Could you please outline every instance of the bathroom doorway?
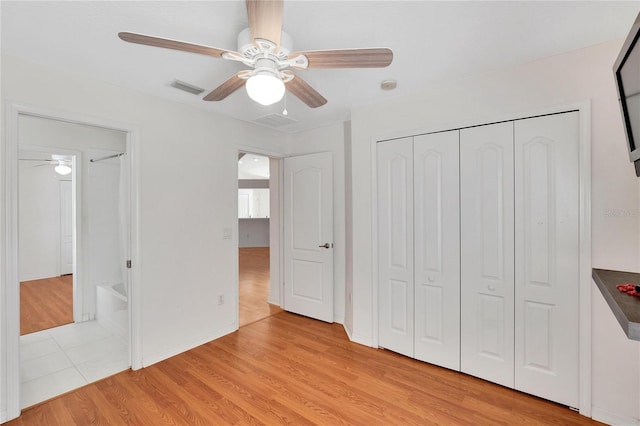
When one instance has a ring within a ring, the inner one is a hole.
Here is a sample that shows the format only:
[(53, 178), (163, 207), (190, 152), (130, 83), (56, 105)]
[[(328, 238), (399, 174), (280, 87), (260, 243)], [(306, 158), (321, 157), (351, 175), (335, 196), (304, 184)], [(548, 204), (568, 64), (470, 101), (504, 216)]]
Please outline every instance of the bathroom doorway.
[[(20, 407), (25, 408), (129, 368), (130, 362), (128, 287), (129, 283), (126, 261), (129, 257), (129, 166), (127, 158), (127, 132), (27, 115), (18, 115), (18, 161), (18, 275), (20, 291)], [(64, 312), (64, 319), (47, 323), (42, 317), (53, 317), (54, 311)]]

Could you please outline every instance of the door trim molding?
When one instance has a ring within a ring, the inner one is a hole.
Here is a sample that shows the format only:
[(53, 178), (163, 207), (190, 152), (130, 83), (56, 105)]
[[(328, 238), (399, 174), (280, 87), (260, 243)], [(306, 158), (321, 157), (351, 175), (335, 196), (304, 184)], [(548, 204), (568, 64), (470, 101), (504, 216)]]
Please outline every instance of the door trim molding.
[(80, 113), (40, 107), (6, 100), (5, 105), (5, 122), (6, 130), (4, 143), (5, 149), (2, 161), (5, 211), (1, 220), (5, 237), (2, 247), (2, 260), (5, 272), (0, 278), (5, 297), (1, 317), (4, 332), (0, 358), (6, 367), (6, 376), (2, 385), (6, 385), (6, 391), (3, 395), (6, 411), (4, 421), (20, 416), (20, 368), (19, 349), (20, 335), (18, 256), (18, 162), (19, 140), (18, 136), (19, 116), (24, 115), (60, 121), (75, 124), (87, 125), (126, 132), (127, 155), (130, 172), (130, 186), (131, 234), (130, 249), (134, 268), (130, 270), (130, 301), (129, 305), (130, 327), (130, 363), (133, 370), (142, 369), (141, 336), (141, 298), (139, 261), (140, 257), (139, 194), (139, 129), (132, 124), (87, 115)]
[(377, 157), (376, 144), (380, 142), (425, 134), (507, 121), (511, 121), (572, 111), (579, 111), (579, 263), (579, 332), (580, 336), (579, 351), (580, 356), (579, 363), (579, 396), (580, 406), (576, 407), (583, 416), (591, 417), (591, 384), (592, 378), (591, 369), (591, 247), (591, 104), (589, 100), (554, 106), (498, 116), (493, 118), (466, 120), (447, 125), (436, 125), (397, 131), (372, 137), (370, 141), (371, 159), (371, 210), (372, 214), (371, 231), (372, 238), (371, 251), (372, 264), (371, 325), (371, 346), (378, 347), (379, 342), (378, 327), (378, 312), (379, 292), (377, 267), (378, 263), (377, 202)]

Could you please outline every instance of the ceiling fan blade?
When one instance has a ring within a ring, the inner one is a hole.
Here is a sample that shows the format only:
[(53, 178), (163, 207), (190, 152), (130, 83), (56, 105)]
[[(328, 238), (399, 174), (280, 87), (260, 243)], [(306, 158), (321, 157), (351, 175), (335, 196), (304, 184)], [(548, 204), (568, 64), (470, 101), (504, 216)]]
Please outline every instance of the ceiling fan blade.
[(293, 67), (302, 69), (321, 68), (382, 68), (390, 65), (393, 59), (393, 53), (391, 49), (385, 48), (357, 48), (353, 49), (323, 50), (297, 52), (289, 54), (289, 59), (293, 59), (303, 54), (309, 62), (307, 67), (298, 66), (294, 64)]
[[(327, 100), (314, 89), (305, 81), (297, 75), (294, 74), (294, 78), (286, 83), (285, 86), (290, 92), (311, 108), (315, 108), (323, 105), (327, 103)], [(294, 73), (286, 73), (290, 75)]]
[(238, 75), (245, 71), (242, 71), (237, 74), (233, 76), (219, 86), (208, 94), (203, 98), (206, 101), (221, 101), (234, 92), (245, 85), (246, 80), (239, 77)]
[(221, 57), (224, 53), (231, 52), (223, 49), (174, 40), (139, 34), (127, 32), (120, 32), (118, 35), (120, 39), (132, 43), (164, 48), (201, 54), (216, 57)]
[(265, 39), (273, 42), (276, 46), (276, 50), (279, 47), (282, 29), (283, 0), (246, 0), (247, 12), (252, 41), (259, 39)]

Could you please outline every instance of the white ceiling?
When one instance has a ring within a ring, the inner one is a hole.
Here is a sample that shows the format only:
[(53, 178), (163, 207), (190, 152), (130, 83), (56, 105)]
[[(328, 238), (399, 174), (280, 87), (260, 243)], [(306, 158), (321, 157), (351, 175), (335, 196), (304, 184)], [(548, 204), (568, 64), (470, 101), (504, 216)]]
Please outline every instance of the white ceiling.
[[(367, 47), (390, 47), (394, 52), (394, 62), (385, 69), (299, 71), (300, 75), (329, 101), (326, 105), (312, 110), (291, 95), (287, 96), (289, 116), (298, 123), (278, 127), (282, 131), (295, 132), (349, 119), (350, 109), (379, 99), (413, 93), (443, 80), (492, 71), (503, 67), (565, 52), (625, 36), (640, 9), (640, 2), (524, 1), (499, 2), (375, 1), (285, 1), (283, 27), (293, 38), (295, 50)], [(253, 121), (261, 116), (282, 112), (282, 104), (264, 107), (252, 102), (242, 88), (222, 102), (205, 102), (200, 98), (242, 68), (241, 64), (200, 55), (126, 43), (117, 38), (118, 31), (129, 31), (235, 50), (237, 34), (248, 25), (244, 1), (82, 1), (42, 2), (1, 1), (2, 52), (50, 67), (93, 76), (101, 80), (246, 121)], [(168, 86), (175, 78), (206, 89), (203, 95), (195, 96)], [(379, 88), (381, 80), (395, 78), (399, 84), (395, 91), (385, 92)]]
[(252, 154), (245, 154), (238, 162), (238, 179), (269, 179), (270, 175), (270, 163), (268, 157)]

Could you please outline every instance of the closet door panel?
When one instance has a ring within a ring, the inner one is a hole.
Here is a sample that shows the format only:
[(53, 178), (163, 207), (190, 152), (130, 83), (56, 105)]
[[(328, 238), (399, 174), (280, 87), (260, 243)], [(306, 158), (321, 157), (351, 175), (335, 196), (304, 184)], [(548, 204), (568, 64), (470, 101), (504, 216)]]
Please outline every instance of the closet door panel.
[(418, 136), (414, 138), (414, 178), (415, 299), (415, 358), (437, 365), (456, 370), (460, 370), (460, 257), (459, 246), (460, 242), (459, 223), (459, 130)]
[(514, 387), (514, 256), (513, 252), (514, 240), (513, 122), (508, 122), (460, 130), (461, 265), (461, 371), (509, 387)]
[(412, 357), (414, 356), (414, 290), (413, 191), (413, 137), (398, 140), (377, 143), (378, 226), (379, 252), (378, 288), (379, 300), (379, 346)]
[(578, 306), (579, 284), (579, 157), (578, 111), (517, 121), (515, 125), (515, 284), (515, 321), (516, 327), (515, 356), (515, 387), (519, 390), (574, 407), (579, 405), (579, 317)]

